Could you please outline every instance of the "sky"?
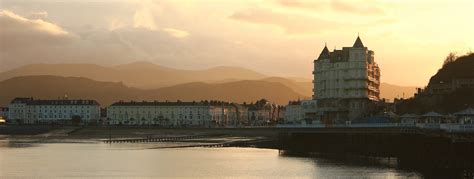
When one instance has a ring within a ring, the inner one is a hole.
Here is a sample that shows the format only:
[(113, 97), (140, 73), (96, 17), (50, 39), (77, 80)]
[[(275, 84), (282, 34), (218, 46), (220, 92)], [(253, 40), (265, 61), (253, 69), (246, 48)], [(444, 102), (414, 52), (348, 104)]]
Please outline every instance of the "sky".
[(417, 1), (405, 0), (395, 1), (353, 0), (349, 1), (337, 0), (231, 0), (101, 0), (0, 0), (0, 71), (5, 71), (29, 64), (44, 63), (92, 63), (107, 66), (128, 63), (136, 61), (147, 61), (165, 66), (183, 69), (203, 69), (219, 66), (235, 66), (247, 68), (269, 75), (275, 76), (312, 78), (313, 60), (318, 57), (325, 44), (332, 50), (352, 45), (359, 34), (365, 46), (375, 52), (375, 59), (381, 69), (381, 81), (393, 84), (420, 86), (426, 85), (429, 79), (442, 65), (444, 58), (451, 52), (463, 54), (474, 50), (474, 0), (421, 0)]

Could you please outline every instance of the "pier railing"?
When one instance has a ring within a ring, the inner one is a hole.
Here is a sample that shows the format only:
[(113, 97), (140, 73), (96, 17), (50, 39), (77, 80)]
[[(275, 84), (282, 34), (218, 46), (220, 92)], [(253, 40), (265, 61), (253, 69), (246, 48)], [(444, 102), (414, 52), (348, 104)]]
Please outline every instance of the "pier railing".
[(332, 124), (328, 125), (324, 124), (304, 124), (282, 125), (277, 125), (276, 128), (415, 128), (429, 130), (442, 130), (446, 132), (453, 133), (474, 133), (474, 124), (446, 124), (440, 123), (442, 124), (436, 123), (398, 123), (351, 123), (347, 124)]

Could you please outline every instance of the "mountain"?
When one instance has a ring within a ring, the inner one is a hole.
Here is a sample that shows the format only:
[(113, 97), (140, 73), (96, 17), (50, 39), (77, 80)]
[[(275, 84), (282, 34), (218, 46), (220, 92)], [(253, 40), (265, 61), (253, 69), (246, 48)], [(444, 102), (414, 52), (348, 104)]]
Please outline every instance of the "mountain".
[(388, 101), (393, 101), (395, 97), (396, 98), (402, 98), (402, 97), (406, 99), (407, 98), (413, 97), (417, 87), (413, 86), (402, 86), (394, 85), (386, 83), (381, 83), (380, 88), (381, 94), (381, 98), (384, 98), (390, 100)]
[(281, 77), (267, 77), (269, 78), (264, 78), (261, 80), (269, 82), (275, 82), (283, 84), (289, 87), (294, 91), (305, 96), (309, 96), (308, 97), (312, 96), (312, 93), (313, 85), (311, 81), (308, 81), (304, 82), (305, 81), (300, 82), (296, 81)]
[(211, 84), (199, 82), (182, 84), (170, 87), (161, 88), (154, 91), (160, 99), (177, 100), (177, 99), (186, 100), (219, 100), (235, 102), (252, 102), (263, 98), (278, 104), (287, 104), (289, 100), (297, 99), (299, 97), (305, 97), (302, 95), (297, 93), (290, 88), (281, 83), (258, 80), (242, 80), (240, 81), (216, 84)]
[(280, 83), (257, 80), (244, 80), (218, 84), (214, 83), (193, 82), (157, 89), (141, 89), (129, 87), (119, 82), (102, 82), (80, 77), (39, 76), (25, 76), (23, 77), (16, 77), (6, 80), (0, 82), (0, 106), (6, 106), (14, 97), (30, 97), (46, 99), (54, 99), (66, 95), (72, 99), (95, 99), (103, 106), (107, 106), (114, 102), (121, 100), (133, 100), (137, 101), (146, 100), (167, 100), (174, 101), (179, 99), (184, 101), (201, 100), (221, 100), (233, 102), (251, 102), (264, 98), (278, 104), (285, 104), (290, 100), (296, 99), (304, 96), (297, 93), (290, 88)]
[(16, 77), (0, 82), (0, 106), (5, 106), (15, 97), (31, 97), (47, 99), (55, 99), (66, 95), (72, 99), (76, 99), (80, 98), (85, 99), (95, 99), (104, 104), (109, 104), (117, 99), (130, 100), (141, 100), (141, 93), (145, 91), (134, 88), (130, 88), (120, 83), (110, 82), (100, 82), (81, 77), (68, 77), (46, 76), (26, 76), (24, 77)]
[[(294, 100), (300, 98), (307, 98), (312, 96), (313, 85), (311, 79), (292, 77), (269, 77), (254, 71), (243, 68), (222, 66), (203, 70), (183, 70), (166, 67), (143, 61), (108, 67), (90, 64), (36, 64), (24, 66), (7, 72), (0, 73), (0, 81), (16, 77), (46, 75), (68, 77), (83, 77), (97, 81), (108, 82), (122, 82), (124, 86), (145, 89), (155, 89), (189, 83), (197, 85), (195, 82), (203, 82), (208, 85), (229, 84), (232, 82), (240, 82), (243, 80), (254, 80), (279, 83), (289, 88), (293, 91), (299, 94)], [(396, 97), (400, 97), (405, 96), (405, 98), (411, 97), (414, 93), (416, 87), (407, 87), (381, 83), (381, 97), (391, 100)]]
[(194, 82), (210, 82), (228, 79), (241, 79), (254, 80), (267, 77), (257, 72), (243, 68), (233, 67), (216, 67), (204, 70), (183, 70), (160, 66), (149, 62), (135, 62), (128, 64), (120, 65), (109, 67), (91, 64), (36, 64), (24, 66), (16, 69), (0, 73), (0, 81), (21, 76), (28, 76), (47, 75), (67, 77), (83, 77), (99, 81), (114, 82), (122, 82), (127, 86), (146, 89), (152, 89), (185, 83)]

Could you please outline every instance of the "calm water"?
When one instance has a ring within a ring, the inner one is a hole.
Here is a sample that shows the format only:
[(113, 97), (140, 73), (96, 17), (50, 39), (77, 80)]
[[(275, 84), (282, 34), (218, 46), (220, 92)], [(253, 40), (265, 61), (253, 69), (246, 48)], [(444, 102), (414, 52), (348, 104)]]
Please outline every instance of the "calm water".
[(157, 149), (161, 144), (117, 144), (87, 143), (13, 143), (3, 139), (0, 143), (0, 178), (129, 178), (172, 178), (176, 177), (183, 178), (400, 178), (411, 177), (418, 178), (419, 174), (415, 172), (401, 171), (385, 165), (345, 164), (335, 161), (313, 158), (280, 156), (278, 150), (245, 148), (185, 148)]

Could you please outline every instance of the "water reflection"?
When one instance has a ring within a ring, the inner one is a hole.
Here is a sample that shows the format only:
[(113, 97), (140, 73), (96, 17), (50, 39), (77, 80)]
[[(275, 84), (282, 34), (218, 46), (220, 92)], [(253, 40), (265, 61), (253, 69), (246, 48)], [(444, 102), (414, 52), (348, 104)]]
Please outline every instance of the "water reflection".
[(5, 140), (0, 140), (0, 148), (22, 148), (33, 147), (37, 146), (37, 144), (29, 142), (25, 142), (11, 141), (7, 139)]
[(351, 178), (357, 176), (357, 177), (380, 178), (407, 178), (405, 177), (414, 178), (422, 177), (421, 173), (411, 170), (404, 170), (399, 168), (397, 164), (397, 160), (393, 158), (375, 158), (357, 157), (353, 156), (349, 157), (329, 156), (318, 155), (317, 157), (305, 156), (297, 156), (285, 153), (281, 153), (280, 156), (283, 157), (304, 159), (311, 160), (316, 167), (323, 170), (319, 170), (316, 174), (317, 178), (330, 178), (335, 176), (344, 178), (346, 177)]
[(5, 142), (8, 144), (0, 144), (0, 178), (11, 178), (16, 177), (35, 178), (39, 176), (46, 178), (88, 177), (93, 178), (115, 178), (119, 177), (128, 178), (172, 178), (176, 177), (187, 178), (220, 178), (224, 177), (237, 178), (337, 178), (344, 178), (359, 177), (372, 178), (420, 177), (417, 172), (400, 170), (389, 166), (372, 163), (341, 161), (321, 158), (301, 157), (282, 155), (276, 150), (247, 148), (180, 148), (152, 149), (166, 144), (118, 144), (88, 143), (37, 143), (25, 148), (15, 148), (14, 142)]

